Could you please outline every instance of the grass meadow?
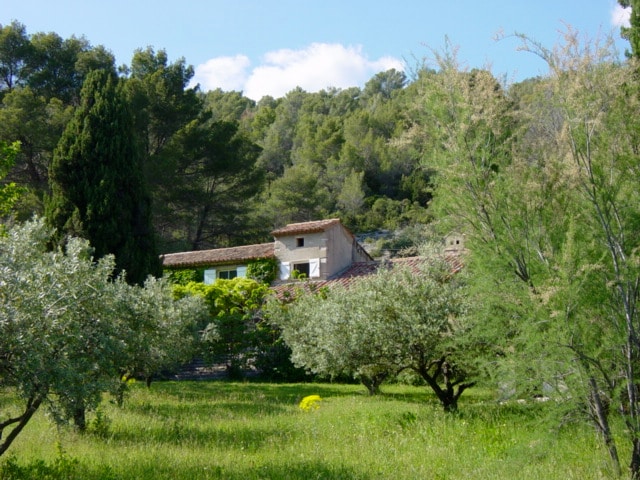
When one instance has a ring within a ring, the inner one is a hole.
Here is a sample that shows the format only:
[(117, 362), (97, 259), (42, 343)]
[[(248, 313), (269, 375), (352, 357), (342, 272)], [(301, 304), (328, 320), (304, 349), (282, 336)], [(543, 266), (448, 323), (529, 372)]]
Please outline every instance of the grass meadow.
[[(0, 479), (154, 479), (188, 480), (207, 479), (243, 480), (262, 479), (359, 479), (363, 480), (384, 479), (591, 479), (614, 478), (604, 450), (589, 427), (576, 422), (560, 422), (551, 403), (498, 404), (489, 393), (471, 389), (462, 396), (457, 414), (445, 414), (424, 386), (385, 385), (381, 396), (369, 397), (360, 385), (235, 383), (222, 381), (182, 382), (155, 382), (150, 389), (135, 383), (121, 409), (107, 399), (98, 411), (90, 416), (90, 430), (81, 436), (68, 427), (57, 427), (40, 411), (4, 456), (0, 457)], [(304, 396), (316, 394), (323, 398), (316, 410), (304, 411), (297, 406)], [(0, 396), (0, 411), (11, 409), (12, 397), (6, 392)]]

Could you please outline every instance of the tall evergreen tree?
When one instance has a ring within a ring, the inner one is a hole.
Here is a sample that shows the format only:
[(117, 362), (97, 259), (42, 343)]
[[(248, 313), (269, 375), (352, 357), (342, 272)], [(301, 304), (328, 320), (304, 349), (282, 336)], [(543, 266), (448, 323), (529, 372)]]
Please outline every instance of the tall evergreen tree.
[(159, 275), (160, 267), (150, 218), (150, 201), (143, 178), (141, 162), (133, 127), (133, 119), (121, 81), (114, 72), (95, 70), (88, 74), (82, 88), (80, 105), (62, 136), (54, 153), (50, 173), (51, 193), (46, 202), (46, 216), (50, 224), (57, 228), (59, 240), (63, 241), (66, 236), (79, 236), (90, 240), (96, 259), (111, 253), (116, 257), (116, 274), (125, 271), (129, 283), (141, 284), (149, 274)]
[(631, 7), (630, 23), (629, 27), (623, 27), (621, 30), (622, 37), (627, 39), (630, 43), (631, 51), (626, 53), (631, 57), (638, 59), (640, 56), (640, 0), (618, 0), (618, 2), (622, 7), (627, 8)]

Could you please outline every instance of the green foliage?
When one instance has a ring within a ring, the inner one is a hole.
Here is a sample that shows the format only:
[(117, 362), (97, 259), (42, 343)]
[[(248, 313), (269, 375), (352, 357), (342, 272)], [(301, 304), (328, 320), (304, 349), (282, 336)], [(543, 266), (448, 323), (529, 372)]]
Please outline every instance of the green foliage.
[[(277, 261), (275, 258), (253, 259), (247, 263), (247, 277), (260, 283), (268, 285), (277, 277)], [(204, 268), (180, 268), (178, 269), (166, 269), (165, 274), (173, 284), (185, 286), (192, 282), (202, 282), (204, 277)]]
[[(389, 385), (385, 395), (377, 397), (362, 395), (359, 386), (322, 383), (276, 385), (252, 382), (182, 382), (159, 382), (152, 391), (139, 386), (132, 389), (130, 400), (121, 408), (108, 402), (104, 404), (104, 414), (113, 419), (108, 440), (94, 435), (78, 436), (65, 429), (53, 430), (42, 415), (34, 420), (15, 449), (14, 456), (0, 462), (0, 477), (19, 480), (41, 478), (97, 480), (125, 479), (154, 480), (159, 479), (190, 480), (197, 478), (236, 480), (324, 478), (330, 480), (347, 479), (414, 480), (418, 478), (471, 478), (481, 480), (513, 478), (525, 480), (578, 478), (589, 480), (617, 477), (600, 458), (601, 449), (588, 429), (571, 422), (558, 423), (548, 418), (554, 402), (496, 403), (492, 392), (475, 389), (461, 399), (461, 411), (455, 416), (443, 414), (434, 397), (425, 393), (424, 388)], [(303, 397), (317, 395), (323, 399), (319, 409), (304, 413), (298, 406)], [(55, 443), (59, 441), (66, 450), (67, 476), (55, 474), (54, 466), (60, 455)]]
[(0, 26), (0, 77), (3, 83), (0, 87), (0, 92), (10, 91), (16, 87), (25, 83), (32, 50), (25, 26), (16, 20), (13, 20), (10, 25)]
[(221, 317), (226, 315), (245, 314), (252, 312), (260, 306), (263, 298), (268, 290), (267, 286), (249, 278), (237, 277), (231, 280), (219, 279), (209, 286), (201, 282), (192, 282), (183, 286), (174, 286), (174, 293), (177, 299), (190, 295), (198, 295), (205, 299), (211, 317)]
[(83, 85), (81, 105), (68, 125), (55, 152), (50, 171), (51, 193), (46, 202), (46, 213), (49, 223), (56, 228), (62, 243), (65, 235), (80, 236), (89, 240), (98, 258), (108, 254), (115, 255), (117, 273), (125, 271), (128, 282), (142, 284), (149, 274), (159, 276), (160, 268), (151, 221), (150, 202), (142, 175), (142, 165), (133, 128), (133, 118), (123, 90), (123, 85), (114, 74), (106, 71), (92, 71)]
[(230, 238), (246, 235), (251, 226), (247, 219), (253, 206), (251, 199), (263, 188), (264, 172), (256, 163), (260, 149), (249, 140), (234, 122), (210, 121), (205, 114), (188, 123), (174, 134), (166, 146), (158, 165), (162, 167), (160, 174), (164, 184), (156, 186), (156, 202), (172, 208), (158, 212), (158, 217), (170, 232), (174, 242), (178, 239), (194, 250), (219, 245)]
[(201, 348), (202, 353), (209, 358), (213, 358), (225, 361), (230, 373), (239, 374), (248, 359), (248, 350), (252, 344), (252, 336), (255, 329), (255, 323), (256, 315), (268, 290), (267, 285), (248, 278), (238, 277), (230, 280), (220, 279), (210, 285), (199, 282), (193, 282), (183, 286), (179, 285), (174, 286), (174, 295), (178, 298), (185, 298), (192, 296), (203, 298), (208, 309), (209, 317), (209, 322), (203, 329)]
[[(189, 87), (195, 70), (181, 58), (170, 64), (166, 51), (149, 47), (135, 51), (130, 66), (121, 66), (126, 102), (135, 119), (132, 127), (143, 167), (143, 177), (153, 201), (150, 210), (163, 252), (262, 242), (273, 227), (299, 218), (304, 220), (338, 215), (353, 229), (397, 228), (421, 216), (429, 197), (425, 190), (417, 152), (396, 142), (406, 125), (403, 117), (407, 100), (406, 75), (394, 70), (376, 74), (364, 88), (329, 89), (312, 94), (297, 88), (282, 99), (265, 98), (257, 104), (238, 92), (215, 91), (199, 94), (197, 87)], [(3, 106), (0, 111), (0, 139), (8, 141), (19, 137), (24, 145), (11, 179), (30, 187), (34, 196), (20, 208), (22, 217), (30, 217), (31, 210), (42, 211), (42, 198), (48, 190), (49, 171), (54, 149), (74, 109), (83, 107), (80, 101), (81, 89), (93, 70), (114, 71), (113, 56), (102, 46), (92, 47), (84, 37), (64, 39), (52, 32), (27, 35), (25, 26), (15, 22), (0, 31), (0, 69), (7, 84), (2, 91)], [(402, 213), (401, 217), (393, 207), (369, 216), (377, 197), (397, 204)]]
[(374, 276), (362, 279), (347, 288), (334, 287), (325, 292), (299, 295), (294, 301), (283, 305), (276, 299), (267, 305), (265, 315), (281, 329), (283, 339), (291, 349), (294, 364), (305, 367), (308, 371), (327, 376), (349, 375), (359, 379), (372, 394), (377, 392), (382, 381), (405, 369), (411, 369), (420, 374), (439, 397), (446, 410), (455, 410), (459, 396), (471, 383), (464, 355), (471, 354), (460, 350), (458, 344), (467, 331), (464, 319), (465, 308), (459, 276), (452, 276), (450, 265), (432, 251), (418, 272), (398, 265), (391, 269), (382, 269)]
[(110, 389), (112, 379), (118, 378), (118, 361), (124, 356), (119, 334), (127, 334), (130, 330), (122, 314), (122, 286), (120, 281), (110, 283), (114, 259), (106, 256), (95, 265), (88, 253), (88, 245), (78, 240), (69, 241), (66, 253), (46, 251), (47, 233), (40, 223), (31, 223), (23, 227), (10, 230), (7, 237), (1, 240), (3, 281), (0, 297), (3, 318), (0, 350), (8, 353), (2, 367), (2, 384), (17, 387), (25, 403), (24, 416), (29, 414), (52, 395), (58, 398), (50, 404), (57, 419), (69, 418), (79, 400), (90, 409), (97, 404), (101, 392)]
[(197, 282), (201, 281), (204, 277), (204, 269), (194, 269), (185, 268), (181, 269), (169, 269), (165, 270), (164, 274), (166, 275), (170, 282), (176, 285), (186, 285), (191, 282)]
[(128, 346), (129, 360), (125, 368), (121, 369), (123, 373), (121, 388), (125, 388), (127, 379), (143, 376), (148, 382), (155, 376), (173, 372), (193, 358), (199, 338), (199, 332), (208, 319), (206, 304), (198, 297), (190, 296), (174, 299), (174, 287), (170, 282), (149, 277), (143, 286), (131, 286), (129, 305), (129, 313), (135, 321), (134, 328), (136, 335), (129, 339)]
[(204, 97), (205, 109), (211, 112), (213, 121), (240, 122), (244, 116), (255, 107), (255, 101), (243, 96), (241, 92), (225, 92), (219, 88), (207, 92)]
[(437, 243), (440, 239), (428, 225), (417, 223), (391, 232), (387, 231), (378, 232), (373, 238), (365, 238), (364, 242), (368, 245), (368, 250), (372, 257), (376, 258), (384, 256), (399, 257), (407, 257), (418, 256), (422, 245), (430, 242)]
[(46, 406), (55, 420), (61, 423), (73, 418), (79, 428), (84, 428), (84, 412), (98, 406), (105, 391), (121, 391), (121, 374), (143, 364), (147, 375), (179, 358), (185, 344), (185, 332), (202, 311), (202, 303), (194, 299), (173, 302), (169, 285), (161, 281), (149, 280), (144, 287), (130, 286), (121, 278), (113, 278), (114, 261), (112, 255), (93, 260), (88, 242), (73, 238), (68, 241), (65, 250), (47, 250), (52, 234), (41, 221), (34, 221), (9, 229), (6, 236), (0, 237), (0, 353), (0, 387), (12, 389), (20, 400), (11, 411), (2, 409), (0, 455), (4, 453), (42, 405)]
[[(461, 72), (453, 55), (439, 56), (439, 71), (422, 75), (423, 102), (414, 114), (422, 135), (433, 143), (427, 159), (436, 170), (433, 208), (443, 232), (457, 228), (466, 234), (471, 257), (468, 265), (474, 314), (478, 321), (474, 336), (482, 337), (489, 347), (485, 370), (504, 386), (520, 394), (551, 394), (572, 400), (574, 408), (585, 410), (606, 446), (615, 471), (619, 469), (619, 456), (611, 428), (615, 411), (627, 425), (629, 445), (639, 445), (636, 360), (640, 347), (637, 340), (640, 271), (637, 260), (638, 199), (637, 180), (637, 123), (638, 97), (627, 93), (636, 80), (633, 63), (620, 65), (610, 42), (581, 45), (575, 32), (568, 30), (563, 44), (550, 51), (521, 35), (523, 47), (545, 59), (551, 68), (548, 76), (514, 89), (511, 98), (488, 72)], [(640, 451), (634, 451), (629, 465), (633, 476), (640, 475)]]
[(278, 261), (274, 258), (267, 258), (263, 259), (250, 260), (247, 265), (247, 277), (257, 281), (257, 282), (269, 285), (277, 278), (278, 270)]
[(84, 37), (71, 36), (65, 40), (53, 32), (28, 35), (25, 26), (15, 21), (0, 27), (0, 99), (2, 103), (0, 110), (0, 140), (7, 142), (19, 139), (23, 147), (16, 160), (16, 165), (11, 174), (11, 180), (30, 189), (31, 196), (19, 206), (21, 216), (28, 219), (35, 213), (42, 214), (42, 197), (48, 190), (48, 170), (55, 147), (74, 108), (79, 104), (80, 92), (85, 78), (91, 70), (114, 71), (114, 56), (102, 46), (92, 47)]
[[(4, 94), (0, 113), (0, 138), (8, 140), (19, 138), (21, 145), (20, 153), (16, 156), (15, 166), (11, 172), (11, 179), (21, 185), (28, 186), (38, 200), (37, 209), (38, 214), (42, 209), (41, 203), (43, 194), (48, 188), (48, 170), (55, 146), (58, 142), (66, 124), (72, 116), (72, 108), (64, 104), (57, 98), (47, 99), (29, 87), (23, 87)], [(30, 217), (34, 212), (28, 209), (25, 216)]]
[[(0, 186), (0, 218), (9, 214), (20, 197), (24, 193), (24, 189), (20, 187), (13, 182), (8, 182)], [(15, 158), (20, 149), (20, 142), (15, 142), (10, 144), (0, 141), (0, 180), (4, 179), (15, 162)]]
[(30, 52), (27, 84), (36, 93), (48, 100), (55, 98), (67, 105), (79, 103), (82, 86), (89, 72), (96, 70), (113, 71), (115, 62), (114, 55), (102, 46), (92, 47), (86, 38), (72, 36), (68, 39), (64, 39), (54, 32), (45, 33), (40, 32), (30, 36)]
[(310, 162), (304, 161), (285, 169), (284, 174), (273, 182), (263, 205), (263, 211), (265, 216), (273, 221), (273, 225), (277, 225), (289, 223), (308, 221), (326, 217), (331, 208), (331, 195), (328, 189), (323, 183), (323, 173), (321, 168)]
[(268, 319), (261, 318), (257, 323), (251, 338), (251, 347), (254, 357), (253, 361), (256, 369), (260, 372), (259, 377), (263, 381), (293, 382), (310, 381), (315, 377), (304, 370), (304, 368), (295, 366), (291, 360), (291, 350), (282, 337), (281, 329), (269, 322)]
[(135, 51), (131, 62), (131, 66), (126, 72), (129, 76), (125, 86), (134, 112), (136, 128), (143, 146), (146, 171), (150, 185), (155, 187), (157, 182), (162, 182), (158, 175), (163, 173), (155, 170), (156, 164), (161, 160), (164, 149), (175, 133), (201, 114), (202, 101), (197, 95), (197, 88), (187, 88), (194, 74), (194, 69), (181, 58), (170, 64), (166, 50), (155, 51), (152, 47)]
[(8, 480), (40, 479), (53, 480), (70, 480), (83, 478), (83, 473), (80, 467), (78, 459), (71, 456), (58, 444), (58, 451), (55, 459), (50, 464), (42, 460), (39, 460), (25, 466), (21, 466), (13, 456), (8, 458), (2, 466), (1, 473), (3, 479)]
[(630, 23), (630, 27), (621, 27), (621, 36), (629, 41), (632, 50), (627, 52), (627, 56), (639, 59), (640, 57), (640, 2), (637, 0), (618, 0), (618, 3), (625, 8), (631, 7)]
[(97, 407), (95, 412), (95, 416), (91, 422), (89, 426), (88, 431), (93, 434), (103, 438), (108, 438), (111, 432), (112, 421), (105, 412), (103, 408)]

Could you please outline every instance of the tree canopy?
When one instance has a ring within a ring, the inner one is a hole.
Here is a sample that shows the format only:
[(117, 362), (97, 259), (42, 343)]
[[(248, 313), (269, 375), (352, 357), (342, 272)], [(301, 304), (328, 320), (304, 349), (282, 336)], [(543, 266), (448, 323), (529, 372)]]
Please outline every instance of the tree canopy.
[(97, 69), (89, 74), (82, 89), (81, 104), (68, 124), (55, 151), (50, 171), (51, 195), (48, 199), (46, 212), (48, 220), (62, 238), (66, 235), (83, 237), (89, 240), (98, 258), (108, 254), (115, 255), (117, 272), (125, 272), (129, 282), (142, 284), (149, 274), (160, 276), (160, 266), (151, 219), (151, 206), (144, 179), (140, 155), (133, 129), (133, 119), (122, 84), (112, 72)]
[[(122, 278), (113, 278), (114, 258), (108, 255), (96, 260), (91, 256), (91, 248), (86, 240), (71, 238), (64, 250), (48, 248), (52, 232), (39, 219), (8, 229), (6, 236), (0, 236), (0, 270), (2, 277), (0, 284), (0, 387), (14, 387), (20, 398), (20, 412), (0, 418), (0, 455), (4, 453), (41, 406), (49, 408), (55, 420), (64, 421), (73, 418), (80, 429), (85, 425), (76, 415), (99, 404), (102, 392), (120, 392), (122, 375), (144, 365), (144, 373), (151, 374), (181, 358), (181, 345), (189, 345), (189, 337), (183, 334), (203, 315), (203, 304), (196, 299), (172, 300), (170, 286), (153, 281), (142, 287), (129, 286)], [(166, 337), (160, 341), (154, 340), (157, 336)], [(169, 332), (179, 332), (178, 338)]]
[(360, 380), (372, 394), (377, 393), (382, 382), (407, 369), (411, 370), (428, 384), (447, 411), (456, 410), (458, 399), (465, 389), (473, 385), (470, 368), (465, 368), (464, 355), (458, 345), (462, 337), (467, 334), (462, 278), (453, 273), (452, 265), (439, 252), (431, 251), (424, 256), (420, 266), (411, 268), (400, 263), (347, 287), (336, 286), (310, 294), (302, 293), (292, 302), (273, 299), (266, 309), (267, 318), (281, 328), (283, 339), (291, 347), (293, 363), (314, 373), (330, 377), (351, 376)]

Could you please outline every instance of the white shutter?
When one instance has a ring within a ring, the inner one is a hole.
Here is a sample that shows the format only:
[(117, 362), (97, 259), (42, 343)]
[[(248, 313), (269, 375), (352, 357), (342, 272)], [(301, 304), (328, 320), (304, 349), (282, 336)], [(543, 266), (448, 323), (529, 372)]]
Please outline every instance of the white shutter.
[(320, 277), (320, 259), (310, 259), (309, 262), (309, 277), (311, 278), (315, 278)]
[(245, 266), (238, 266), (236, 270), (237, 273), (237, 277), (245, 278), (247, 275), (247, 267)]
[(216, 269), (206, 269), (204, 272), (204, 284), (208, 284), (207, 285), (215, 283), (216, 279)]
[(290, 263), (288, 262), (282, 262), (280, 265), (280, 278), (281, 280), (285, 280), (289, 279), (290, 273)]

